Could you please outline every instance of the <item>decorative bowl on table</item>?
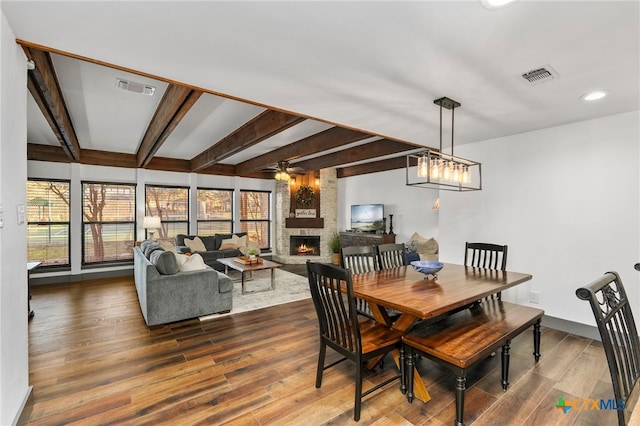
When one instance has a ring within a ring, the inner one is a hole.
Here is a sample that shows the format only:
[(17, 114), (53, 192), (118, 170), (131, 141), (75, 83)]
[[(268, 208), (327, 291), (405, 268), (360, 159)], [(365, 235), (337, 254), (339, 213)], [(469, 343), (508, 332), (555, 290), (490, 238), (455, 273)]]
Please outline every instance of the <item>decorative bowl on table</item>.
[(424, 274), (426, 278), (432, 277), (436, 277), (438, 272), (444, 267), (444, 263), (433, 261), (424, 261), (420, 260), (418, 261), (412, 261), (411, 264), (415, 270)]

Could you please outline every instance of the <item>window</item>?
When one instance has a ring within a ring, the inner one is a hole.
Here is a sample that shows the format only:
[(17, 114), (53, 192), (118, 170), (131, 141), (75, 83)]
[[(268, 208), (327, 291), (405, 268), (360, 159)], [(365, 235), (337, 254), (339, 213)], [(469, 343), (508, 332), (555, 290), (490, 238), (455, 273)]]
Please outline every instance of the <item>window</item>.
[(271, 191), (246, 191), (242, 190), (240, 194), (240, 230), (248, 233), (248, 239), (251, 241), (256, 241), (261, 249), (270, 249), (271, 207), (270, 205)]
[(205, 236), (208, 235), (213, 235), (217, 233), (231, 233), (233, 230), (233, 190), (215, 189), (197, 189), (197, 234)]
[(69, 195), (70, 181), (36, 180), (31, 178), (27, 183), (27, 230), (28, 262), (41, 261), (41, 267), (70, 267), (70, 236), (69, 207), (70, 199)]
[(136, 186), (132, 184), (120, 184), (96, 182), (82, 182), (82, 189), (83, 196), (82, 215), (83, 220), (82, 259), (83, 265), (107, 262), (128, 261), (133, 260), (133, 248), (135, 236), (135, 192)]
[(185, 187), (176, 187), (154, 186), (146, 185), (145, 210), (145, 215), (160, 217), (161, 221), (161, 228), (156, 231), (160, 234), (156, 238), (173, 242), (177, 234), (188, 234), (189, 224), (189, 189)]

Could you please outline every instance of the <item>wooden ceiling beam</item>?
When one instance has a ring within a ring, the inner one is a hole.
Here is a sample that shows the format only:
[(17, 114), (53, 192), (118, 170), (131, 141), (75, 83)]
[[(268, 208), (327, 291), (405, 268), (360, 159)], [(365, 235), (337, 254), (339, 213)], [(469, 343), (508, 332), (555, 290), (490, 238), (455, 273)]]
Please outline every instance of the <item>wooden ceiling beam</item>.
[(27, 143), (27, 160), (55, 162), (69, 163), (73, 162), (64, 149), (60, 146), (46, 145), (41, 144)]
[(191, 161), (191, 171), (197, 172), (256, 144), (285, 130), (305, 120), (306, 118), (293, 115), (273, 110), (267, 110), (244, 125), (211, 147), (195, 157)]
[(279, 161), (291, 161), (301, 157), (309, 155), (326, 150), (342, 146), (372, 137), (372, 135), (349, 129), (337, 127), (336, 126), (293, 143), (274, 150), (262, 155), (240, 163), (236, 167), (238, 174), (244, 174), (253, 172), (271, 166)]
[(319, 170), (325, 168), (335, 167), (339, 165), (344, 164), (367, 160), (388, 155), (396, 154), (404, 151), (415, 150), (418, 146), (386, 139), (381, 139), (369, 143), (328, 154), (303, 161), (291, 164), (291, 167), (298, 167), (307, 170)]
[(60, 143), (63, 149), (71, 161), (80, 161), (81, 149), (57, 78), (50, 54), (33, 48), (23, 47), (27, 57), (35, 62), (35, 68), (28, 71), (28, 88)]
[[(402, 156), (400, 157), (396, 157), (389, 159), (376, 161), (368, 163), (346, 167), (337, 169), (337, 177), (339, 178), (350, 177), (360, 175), (397, 169), (406, 168), (407, 162), (406, 156)], [(411, 158), (411, 166), (417, 166), (417, 158)]]
[(132, 154), (95, 150), (83, 149), (81, 152), (81, 163), (85, 164), (116, 167), (136, 168), (136, 155)]
[(163, 96), (146, 131), (136, 155), (138, 168), (148, 166), (154, 155), (200, 97), (203, 93), (186, 87), (173, 84), (169, 84)]

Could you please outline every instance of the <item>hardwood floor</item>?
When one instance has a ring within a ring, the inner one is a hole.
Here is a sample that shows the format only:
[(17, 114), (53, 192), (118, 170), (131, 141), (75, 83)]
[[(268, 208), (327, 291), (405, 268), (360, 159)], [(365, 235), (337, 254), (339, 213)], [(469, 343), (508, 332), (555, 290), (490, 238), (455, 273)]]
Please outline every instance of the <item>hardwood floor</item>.
[[(37, 286), (32, 289), (32, 306), (36, 314), (29, 324), (31, 396), (18, 424), (35, 425), (90, 424), (165, 424), (286, 425), (353, 424), (353, 375), (350, 363), (342, 363), (326, 371), (321, 390), (314, 387), (318, 345), (317, 325), (311, 299), (203, 322), (193, 320), (148, 328), (143, 322), (132, 278), (124, 277), (66, 284)], [(606, 362), (599, 342), (543, 327), (541, 361), (534, 367), (531, 333), (524, 333), (512, 342), (509, 391), (503, 393), (499, 381), (500, 357), (487, 358), (468, 377), (465, 410), (466, 425), (615, 425), (616, 413), (610, 410), (594, 411), (571, 409), (565, 414), (555, 407), (560, 396), (569, 401), (576, 398), (609, 399), (612, 393)], [(423, 358), (418, 362), (433, 400), (426, 404), (416, 401), (408, 403), (395, 382), (364, 399), (360, 424), (395, 425), (452, 425), (454, 417), (454, 376)], [(366, 373), (364, 390), (394, 373), (395, 367), (389, 357), (384, 370)], [(334, 352), (328, 351), (329, 360), (338, 359)]]

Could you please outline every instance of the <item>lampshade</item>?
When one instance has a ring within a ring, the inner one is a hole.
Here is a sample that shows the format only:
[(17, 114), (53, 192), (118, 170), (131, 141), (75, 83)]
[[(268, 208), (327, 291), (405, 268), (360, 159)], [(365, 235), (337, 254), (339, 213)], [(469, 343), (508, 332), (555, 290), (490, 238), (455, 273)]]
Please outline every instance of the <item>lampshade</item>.
[(161, 221), (159, 217), (149, 216), (145, 216), (143, 222), (143, 228), (146, 229), (157, 229), (161, 227)]

